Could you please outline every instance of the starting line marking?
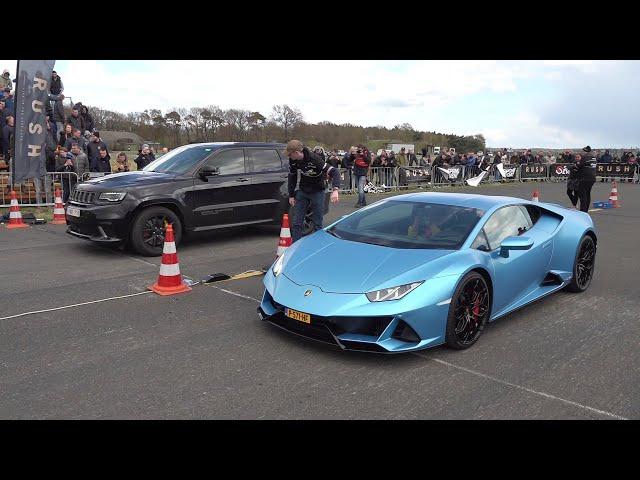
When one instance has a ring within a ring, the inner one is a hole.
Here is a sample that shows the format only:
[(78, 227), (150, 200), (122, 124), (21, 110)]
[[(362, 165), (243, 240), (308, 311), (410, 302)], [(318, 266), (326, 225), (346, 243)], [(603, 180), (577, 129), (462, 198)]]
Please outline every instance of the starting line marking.
[(92, 304), (104, 302), (119, 299), (137, 296), (146, 294), (153, 293), (151, 290), (132, 294), (118, 296), (75, 304), (52, 308), (28, 312), (13, 315), (4, 317), (0, 317), (0, 321), (5, 320), (11, 319), (34, 314), (43, 313), (61, 310), (71, 308)]

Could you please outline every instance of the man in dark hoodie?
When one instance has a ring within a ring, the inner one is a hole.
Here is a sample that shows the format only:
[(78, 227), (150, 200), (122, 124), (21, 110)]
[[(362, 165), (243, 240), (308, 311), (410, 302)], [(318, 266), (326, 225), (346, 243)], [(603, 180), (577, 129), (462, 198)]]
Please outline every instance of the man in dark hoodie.
[[(309, 206), (311, 206), (315, 231), (322, 229), (326, 182), (327, 175), (331, 177), (333, 190), (331, 194), (331, 202), (336, 203), (339, 199), (340, 177), (338, 169), (329, 165), (318, 155), (311, 151), (298, 140), (290, 140), (287, 145), (284, 153), (289, 159), (288, 190), (290, 206), (294, 207), (291, 229), (292, 243), (303, 237), (303, 223)], [(301, 175), (298, 190), (295, 189), (299, 170)]]
[(86, 148), (87, 155), (91, 166), (91, 171), (95, 172), (104, 171), (98, 169), (98, 164), (96, 163), (100, 155), (100, 149), (102, 148), (106, 149), (108, 154), (108, 149), (106, 144), (100, 139), (100, 134), (96, 130), (91, 136)]
[(79, 114), (79, 108), (80, 108), (78, 104), (73, 106), (70, 116), (69, 114), (65, 122), (71, 124), (75, 128), (79, 129), (82, 134), (86, 130), (83, 117)]
[(89, 112), (87, 107), (81, 104), (80, 109), (80, 114), (83, 120), (85, 127), (85, 131), (91, 132), (92, 134), (95, 128), (95, 124), (93, 118)]

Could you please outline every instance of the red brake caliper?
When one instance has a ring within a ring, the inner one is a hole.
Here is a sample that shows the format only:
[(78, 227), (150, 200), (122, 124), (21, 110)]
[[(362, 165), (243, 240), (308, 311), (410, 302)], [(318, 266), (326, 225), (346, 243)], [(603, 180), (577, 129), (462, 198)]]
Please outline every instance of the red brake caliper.
[(474, 314), (476, 324), (477, 324), (480, 311), (480, 303), (479, 299), (476, 299), (475, 303), (474, 301), (474, 306), (472, 310), (473, 316)]

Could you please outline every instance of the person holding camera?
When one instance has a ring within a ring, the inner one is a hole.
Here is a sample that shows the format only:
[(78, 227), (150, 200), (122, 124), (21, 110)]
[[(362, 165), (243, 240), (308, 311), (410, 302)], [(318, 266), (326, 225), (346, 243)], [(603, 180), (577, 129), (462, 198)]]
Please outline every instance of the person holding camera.
[(369, 151), (360, 143), (356, 148), (355, 154), (353, 158), (353, 169), (356, 180), (356, 183), (358, 191), (358, 201), (355, 206), (357, 208), (366, 206), (366, 201), (364, 189), (367, 182), (367, 177), (369, 165), (371, 164), (371, 156)]
[(117, 155), (116, 162), (116, 166), (114, 171), (112, 172), (114, 173), (129, 172), (130, 170), (128, 159), (126, 153), (122, 152), (121, 152)]
[[(327, 164), (322, 157), (311, 151), (298, 140), (292, 140), (287, 143), (284, 155), (289, 158), (288, 190), (290, 206), (294, 208), (291, 229), (292, 243), (297, 241), (303, 237), (303, 224), (309, 205), (311, 208), (315, 231), (322, 229), (326, 182), (326, 177), (331, 177), (332, 183), (331, 203), (337, 203), (339, 199), (340, 177), (338, 169)], [(295, 189), (299, 170), (301, 175), (298, 190)]]
[(66, 172), (75, 173), (77, 177), (73, 175), (64, 175), (62, 179), (63, 189), (63, 202), (66, 203), (74, 186), (79, 180), (81, 181), (84, 174), (91, 171), (87, 155), (82, 152), (78, 143), (72, 143), (70, 153), (61, 152), (56, 160), (56, 172)]
[(143, 144), (138, 157), (134, 161), (137, 166), (137, 170), (141, 170), (152, 162), (155, 161), (155, 157), (153, 153), (152, 153), (148, 144)]

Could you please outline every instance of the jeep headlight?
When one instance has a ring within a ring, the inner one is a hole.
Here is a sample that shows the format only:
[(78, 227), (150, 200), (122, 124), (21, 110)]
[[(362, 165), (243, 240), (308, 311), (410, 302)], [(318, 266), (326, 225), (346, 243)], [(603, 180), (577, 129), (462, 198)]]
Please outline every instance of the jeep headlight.
[(275, 262), (272, 268), (273, 275), (276, 277), (281, 273), (283, 266), (284, 254), (282, 254)]
[(366, 293), (368, 300), (372, 302), (379, 302), (386, 301), (397, 300), (402, 298), (412, 291), (424, 282), (421, 281), (395, 287), (374, 291)]
[(104, 192), (99, 194), (99, 200), (101, 200), (111, 202), (117, 202), (122, 201), (125, 197), (127, 193), (125, 192)]

